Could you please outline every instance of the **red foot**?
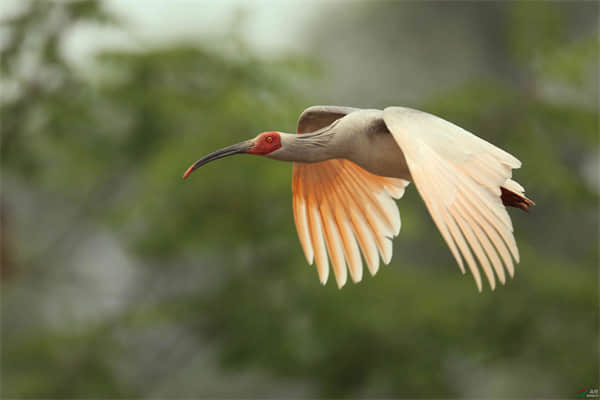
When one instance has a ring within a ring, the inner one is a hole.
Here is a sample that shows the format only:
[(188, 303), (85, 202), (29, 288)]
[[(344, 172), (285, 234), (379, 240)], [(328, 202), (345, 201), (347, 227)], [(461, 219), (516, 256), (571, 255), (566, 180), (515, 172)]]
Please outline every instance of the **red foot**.
[(535, 203), (523, 196), (508, 190), (501, 186), (501, 198), (504, 205), (521, 209), (529, 213), (529, 206), (535, 205)]

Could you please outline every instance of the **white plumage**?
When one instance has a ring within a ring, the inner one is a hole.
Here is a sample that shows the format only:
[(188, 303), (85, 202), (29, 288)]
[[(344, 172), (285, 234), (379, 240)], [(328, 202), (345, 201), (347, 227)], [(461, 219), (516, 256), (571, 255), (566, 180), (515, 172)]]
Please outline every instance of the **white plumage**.
[[(424, 112), (401, 107), (390, 107), (379, 113), (370, 112), (372, 118), (381, 118), (389, 132), (375, 132), (374, 135), (391, 135), (397, 144), (396, 159), (404, 159), (409, 171), (383, 171), (386, 177), (370, 174), (369, 170), (381, 172), (381, 163), (377, 157), (363, 157), (357, 160), (334, 159), (310, 164), (296, 163), (293, 171), (294, 213), (297, 230), (308, 262), (312, 264), (314, 252), (321, 282), (326, 283), (328, 266), (324, 248), (329, 252), (338, 287), (342, 287), (346, 282), (346, 260), (354, 282), (360, 281), (362, 265), (356, 254), (356, 242), (360, 245), (371, 274), (377, 273), (380, 258), (386, 265), (392, 259), (391, 239), (398, 235), (401, 226), (399, 213), (392, 199), (401, 199), (408, 181), (394, 176), (410, 177), (424, 201), (435, 223), (449, 247), (461, 270), (465, 272), (465, 261), (480, 291), (482, 286), (478, 262), (493, 290), (497, 279), (505, 284), (505, 267), (511, 277), (515, 274), (512, 257), (519, 263), (519, 254), (514, 238), (511, 220), (501, 200), (501, 186), (522, 196), (524, 189), (511, 179), (512, 169), (521, 167), (521, 162), (511, 155), (448, 121)], [(364, 153), (389, 153), (390, 144), (382, 138), (372, 140), (369, 146), (359, 140), (337, 142), (362, 148)], [(372, 121), (368, 121), (362, 133), (353, 132), (349, 135), (367, 137)], [(332, 114), (321, 107), (306, 110), (304, 115), (314, 113)], [(312, 243), (325, 241), (326, 246), (319, 245), (314, 249)], [(355, 109), (353, 118), (358, 119), (361, 111)], [(299, 122), (299, 131), (303, 124), (302, 116)], [(373, 166), (366, 159), (376, 160)], [(350, 161), (358, 161), (362, 168)], [(351, 118), (349, 113), (342, 118)], [(335, 216), (330, 212), (337, 209)]]
[(392, 259), (392, 239), (399, 234), (401, 225), (400, 215), (395, 200), (402, 197), (409, 182), (414, 183), (436, 225), (463, 273), (466, 265), (475, 279), (478, 290), (482, 290), (481, 268), (493, 291), (497, 280), (504, 284), (506, 280), (505, 268), (511, 278), (514, 274), (513, 258), (519, 263), (519, 255), (506, 205), (526, 210), (534, 203), (525, 197), (523, 187), (512, 179), (512, 170), (521, 167), (521, 162), (510, 154), (446, 120), (424, 112), (402, 107), (389, 107), (381, 111), (332, 106), (314, 106), (305, 110), (298, 120), (298, 135), (279, 132), (265, 132), (253, 139), (218, 151), (200, 160), (189, 168), (184, 177), (205, 163), (231, 154), (246, 153), (263, 155), (278, 160), (294, 162), (292, 182), (294, 219), (302, 248), (309, 264), (315, 262), (320, 282), (325, 285), (329, 277), (330, 263), (338, 288), (346, 285), (348, 274), (355, 283), (361, 281), (363, 276), (362, 254), (369, 272), (373, 275), (378, 271), (380, 261), (387, 265)]

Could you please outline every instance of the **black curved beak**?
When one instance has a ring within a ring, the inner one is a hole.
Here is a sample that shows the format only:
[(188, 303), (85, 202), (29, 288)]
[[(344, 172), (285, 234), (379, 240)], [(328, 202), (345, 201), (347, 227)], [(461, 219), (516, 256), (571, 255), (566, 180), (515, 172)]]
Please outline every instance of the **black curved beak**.
[(229, 156), (237, 154), (241, 154), (246, 153), (250, 151), (254, 144), (253, 140), (246, 140), (246, 141), (235, 144), (216, 151), (202, 158), (189, 167), (183, 176), (183, 179), (187, 178), (193, 171), (202, 166), (212, 161)]

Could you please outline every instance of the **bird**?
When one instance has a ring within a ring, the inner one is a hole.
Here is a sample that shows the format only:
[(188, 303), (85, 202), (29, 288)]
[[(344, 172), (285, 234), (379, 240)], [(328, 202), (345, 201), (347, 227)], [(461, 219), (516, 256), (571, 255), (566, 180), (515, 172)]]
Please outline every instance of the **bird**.
[(309, 107), (302, 112), (297, 122), (297, 134), (274, 131), (263, 132), (251, 139), (220, 149), (200, 159), (190, 166), (183, 175), (184, 179), (200, 167), (212, 161), (237, 154), (254, 154), (281, 161), (293, 162), (292, 177), (293, 216), (299, 240), (308, 264), (315, 262), (320, 284), (327, 284), (331, 266), (337, 285), (341, 289), (347, 282), (348, 274), (355, 284), (363, 279), (363, 258), (370, 275), (376, 275), (381, 261), (387, 265), (392, 259), (392, 239), (399, 234), (401, 226), (400, 214), (395, 200), (402, 198), (409, 183), (413, 183), (462, 273), (466, 274), (465, 263), (473, 276), (478, 292), (482, 291), (482, 270), (492, 291), (496, 286), (496, 280), (505, 285), (507, 273), (514, 278), (514, 264), (521, 260), (513, 232), (513, 224), (505, 206), (518, 208), (528, 212), (535, 203), (525, 196), (525, 189), (512, 178), (512, 170), (520, 168), (522, 164), (516, 157), (458, 126), (436, 115), (406, 107), (390, 106), (382, 110), (323, 105)]

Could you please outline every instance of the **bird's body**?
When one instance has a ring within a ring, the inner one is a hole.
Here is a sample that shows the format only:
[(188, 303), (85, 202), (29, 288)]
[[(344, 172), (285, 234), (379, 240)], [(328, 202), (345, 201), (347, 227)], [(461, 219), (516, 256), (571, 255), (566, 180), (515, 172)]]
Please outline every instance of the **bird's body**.
[[(410, 174), (403, 154), (383, 121), (383, 110), (362, 110), (358, 109), (333, 122), (329, 125), (318, 130), (317, 136), (322, 145), (313, 147), (310, 152), (302, 151), (295, 151), (297, 146), (301, 148), (308, 139), (294, 134), (282, 134), (282, 144), (289, 144), (265, 156), (284, 161), (291, 161), (309, 163), (324, 161), (337, 158), (350, 160), (370, 172), (382, 176), (410, 179)], [(312, 131), (298, 131), (305, 134)]]
[(380, 258), (386, 265), (391, 259), (392, 250), (391, 239), (400, 231), (400, 216), (393, 199), (401, 198), (409, 181), (414, 183), (462, 271), (466, 262), (481, 291), (481, 280), (477, 260), (493, 289), (496, 277), (504, 284), (505, 280), (504, 267), (512, 277), (514, 270), (512, 258), (519, 260), (518, 250), (512, 233), (512, 224), (504, 205), (526, 209), (533, 203), (524, 196), (524, 189), (511, 178), (511, 170), (522, 164), (513, 156), (455, 125), (431, 114), (403, 107), (390, 107), (380, 110), (330, 106), (314, 106), (305, 110), (298, 120), (298, 135), (279, 132), (265, 132), (255, 138), (221, 150), (202, 159), (189, 168), (184, 177), (200, 166), (215, 159), (238, 153), (258, 154), (277, 160), (294, 162), (292, 185), (295, 224), (308, 263), (315, 261), (321, 282), (326, 283), (329, 273), (329, 258), (339, 287), (346, 283), (348, 272), (355, 283), (362, 279), (361, 250), (371, 275), (377, 272)]

